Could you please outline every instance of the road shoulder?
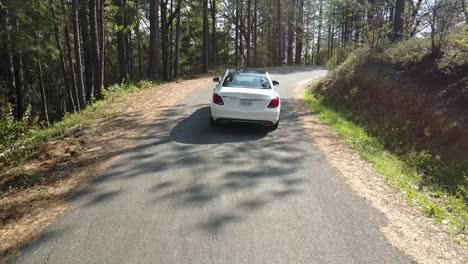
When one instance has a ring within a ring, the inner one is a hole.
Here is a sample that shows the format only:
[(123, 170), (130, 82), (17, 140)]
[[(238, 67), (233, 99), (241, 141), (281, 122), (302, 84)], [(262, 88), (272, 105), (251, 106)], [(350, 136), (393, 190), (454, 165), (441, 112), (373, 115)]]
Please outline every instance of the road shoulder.
[(164, 111), (180, 103), (181, 98), (185, 98), (197, 89), (208, 87), (211, 83), (211, 77), (198, 78), (200, 79), (187, 80), (159, 85), (150, 89), (140, 91), (121, 98), (116, 98), (114, 102), (110, 103), (103, 118), (93, 121), (89, 127), (76, 128), (68, 133), (62, 138), (48, 142), (43, 148), (38, 156), (28, 161), (26, 165), (32, 171), (40, 171), (47, 179), (39, 184), (23, 189), (13, 189), (0, 195), (0, 263), (7, 262), (19, 254), (21, 248), (28, 244), (33, 240), (40, 238), (41, 233), (73, 204), (73, 200), (80, 195), (86, 195), (86, 188), (128, 149), (137, 144), (139, 136), (144, 135)]

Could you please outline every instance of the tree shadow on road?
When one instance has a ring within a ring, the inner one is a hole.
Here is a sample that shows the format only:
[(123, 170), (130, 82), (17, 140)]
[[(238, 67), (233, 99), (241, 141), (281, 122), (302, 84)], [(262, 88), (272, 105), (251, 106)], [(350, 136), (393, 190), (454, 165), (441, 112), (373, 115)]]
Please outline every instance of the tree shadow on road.
[(267, 136), (268, 130), (261, 126), (249, 124), (221, 124), (216, 127), (211, 126), (209, 119), (210, 117), (210, 108), (207, 106), (198, 109), (189, 116), (177, 124), (171, 131), (171, 139), (179, 143), (192, 144), (219, 144), (233, 142), (243, 142), (259, 140)]
[[(249, 125), (229, 125), (218, 127), (211, 127), (209, 121), (209, 108), (205, 105), (188, 106), (183, 104), (174, 107), (162, 108), (160, 114), (150, 121), (138, 124), (140, 133), (128, 135), (127, 139), (134, 142), (133, 146), (106, 154), (105, 159), (118, 157), (104, 174), (97, 176), (89, 186), (68, 197), (81, 210), (92, 210), (87, 214), (98, 218), (102, 211), (103, 205), (115, 203), (124, 204), (138, 195), (139, 202), (143, 204), (148, 217), (157, 212), (176, 218), (188, 212), (193, 215), (184, 224), (190, 231), (216, 233), (225, 231), (230, 225), (240, 224), (265, 208), (299, 195), (304, 191), (303, 186), (306, 179), (304, 174), (299, 172), (303, 167), (304, 157), (310, 151), (307, 145), (296, 144), (303, 141), (304, 134), (297, 115), (292, 109), (293, 101), (284, 100), (280, 127), (275, 131), (269, 133), (265, 128)], [(127, 186), (138, 188), (140, 195), (126, 190)], [(72, 234), (75, 227), (64, 230), (64, 236)], [(321, 164), (321, 155), (311, 161)], [(47, 232), (54, 229), (53, 225)]]

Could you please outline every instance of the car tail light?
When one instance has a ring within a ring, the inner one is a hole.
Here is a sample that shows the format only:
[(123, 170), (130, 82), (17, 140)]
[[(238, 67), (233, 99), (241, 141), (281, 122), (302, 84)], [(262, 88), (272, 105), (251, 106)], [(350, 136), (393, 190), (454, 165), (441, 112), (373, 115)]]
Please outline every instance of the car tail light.
[(279, 106), (280, 102), (280, 101), (279, 97), (275, 97), (277, 98), (272, 99), (269, 104), (268, 107), (269, 108), (277, 108)]
[(221, 96), (215, 93), (213, 95), (213, 103), (220, 105), (224, 105), (224, 104), (223, 100)]

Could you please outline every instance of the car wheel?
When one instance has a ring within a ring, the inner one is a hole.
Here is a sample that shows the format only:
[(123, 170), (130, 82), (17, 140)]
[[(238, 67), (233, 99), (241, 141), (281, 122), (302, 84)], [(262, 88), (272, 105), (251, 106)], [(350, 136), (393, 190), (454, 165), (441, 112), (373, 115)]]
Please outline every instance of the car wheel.
[(269, 127), (270, 132), (271, 131), (275, 131), (278, 127), (279, 125), (279, 121), (277, 122), (273, 125)]
[(211, 126), (215, 127), (218, 126), (219, 123), (211, 116), (210, 117), (210, 122)]

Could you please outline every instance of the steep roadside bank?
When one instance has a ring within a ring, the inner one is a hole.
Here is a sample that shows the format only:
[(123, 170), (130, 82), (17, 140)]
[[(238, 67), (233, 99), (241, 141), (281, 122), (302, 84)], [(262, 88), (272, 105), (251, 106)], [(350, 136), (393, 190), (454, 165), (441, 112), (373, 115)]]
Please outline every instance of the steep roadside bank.
[(446, 230), (453, 234), (458, 242), (466, 245), (466, 228), (468, 224), (468, 58), (467, 34), (451, 36), (448, 45), (438, 57), (431, 56), (428, 43), (420, 40), (405, 42), (384, 51), (359, 50), (354, 53), (339, 67), (313, 86), (308, 96), (309, 107), (320, 115), (320, 119), (337, 130), (338, 134), (376, 168), (393, 186), (398, 188), (409, 202), (415, 202), (425, 215), (431, 217)]

